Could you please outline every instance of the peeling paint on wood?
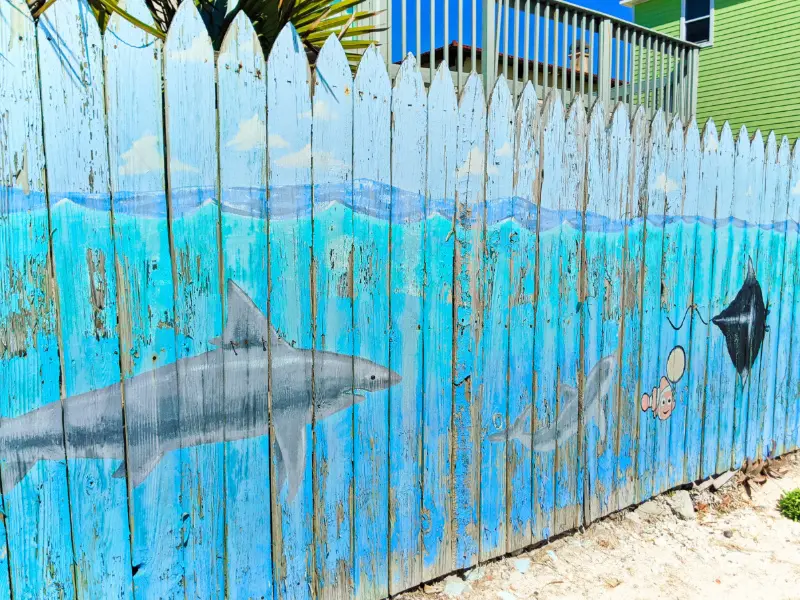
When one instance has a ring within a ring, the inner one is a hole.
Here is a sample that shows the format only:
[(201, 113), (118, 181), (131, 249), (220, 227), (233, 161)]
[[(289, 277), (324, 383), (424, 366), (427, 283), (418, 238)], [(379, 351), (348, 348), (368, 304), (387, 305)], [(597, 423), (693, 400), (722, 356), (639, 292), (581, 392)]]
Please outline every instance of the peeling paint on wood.
[[(266, 61), (247, 16), (234, 17), (217, 58), (194, 5), (180, 7), (165, 45), (115, 16), (101, 37), (84, 0), (60, 0), (34, 25), (23, 4), (0, 4), (0, 75), (16, 84), (0, 89), (0, 488), (0, 599), (29, 594), (45, 598), (137, 597), (262, 598), (354, 597), (375, 600), (553, 536), (702, 475), (793, 449), (800, 443), (800, 317), (797, 313), (800, 151), (785, 141), (707, 124), (701, 138), (697, 126), (595, 104), (587, 116), (581, 99), (566, 108), (556, 93), (540, 109), (533, 86), (526, 87), (515, 110), (505, 80), (497, 81), (487, 108), (479, 76), (471, 76), (458, 103), (447, 69), (440, 68), (427, 93), (413, 57), (406, 57), (393, 88), (377, 48), (368, 49), (353, 80), (340, 41), (331, 36), (318, 59), (313, 81), (299, 36), (287, 25)], [(149, 20), (143, 1), (128, 0), (127, 10)]]

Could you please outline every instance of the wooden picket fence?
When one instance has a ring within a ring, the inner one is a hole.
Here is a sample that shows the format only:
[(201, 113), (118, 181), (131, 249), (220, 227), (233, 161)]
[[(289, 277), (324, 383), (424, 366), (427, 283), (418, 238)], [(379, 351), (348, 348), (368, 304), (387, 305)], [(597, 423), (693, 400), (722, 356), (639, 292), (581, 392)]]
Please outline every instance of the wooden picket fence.
[[(265, 60), (247, 17), (239, 13), (216, 56), (193, 3), (183, 2), (164, 44), (114, 16), (103, 35), (83, 0), (57, 0), (35, 25), (23, 0), (0, 0), (0, 483), (2, 487), (0, 598), (382, 598), (434, 578), (543, 540), (682, 484), (800, 445), (800, 304), (794, 299), (799, 284), (800, 150), (783, 140), (688, 123), (595, 105), (588, 112), (580, 97), (567, 109), (555, 93), (541, 105), (529, 84), (514, 108), (506, 81), (498, 80), (487, 106), (480, 77), (472, 75), (458, 100), (449, 73), (441, 68), (427, 90), (411, 55), (392, 85), (377, 49), (367, 51), (354, 79), (337, 38), (327, 41), (312, 75), (296, 31), (288, 25)], [(151, 19), (142, 0), (127, 0), (126, 9), (144, 21)]]

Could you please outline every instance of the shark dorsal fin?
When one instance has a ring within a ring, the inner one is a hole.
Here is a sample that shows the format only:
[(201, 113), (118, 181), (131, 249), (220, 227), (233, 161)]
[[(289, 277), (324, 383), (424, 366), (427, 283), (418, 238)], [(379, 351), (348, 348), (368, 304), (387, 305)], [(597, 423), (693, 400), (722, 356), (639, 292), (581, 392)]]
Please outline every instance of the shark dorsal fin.
[(219, 346), (228, 346), (232, 344), (236, 347), (246, 347), (252, 345), (262, 345), (267, 336), (268, 328), (267, 318), (238, 284), (229, 279), (227, 283), (227, 317), (222, 337), (211, 340), (212, 344)]
[(266, 315), (259, 309), (247, 293), (234, 281), (229, 279), (227, 283), (227, 318), (222, 336), (209, 340), (213, 345), (229, 347), (232, 343), (234, 348), (253, 346), (261, 346), (266, 350), (267, 338), (273, 350), (291, 349), (291, 347), (268, 322)]

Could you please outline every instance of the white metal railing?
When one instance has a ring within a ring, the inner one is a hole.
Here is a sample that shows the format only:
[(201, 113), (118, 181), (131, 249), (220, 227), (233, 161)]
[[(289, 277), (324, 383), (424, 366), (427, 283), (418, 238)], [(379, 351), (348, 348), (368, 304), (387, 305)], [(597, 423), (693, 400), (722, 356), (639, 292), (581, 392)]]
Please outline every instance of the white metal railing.
[(399, 6), (391, 0), (367, 0), (370, 10), (383, 11), (377, 20), (388, 28), (378, 36), (385, 60), (395, 68), (407, 51), (416, 54), (426, 81), (430, 81), (439, 62), (447, 62), (459, 90), (472, 70), (483, 73), (487, 88), (504, 72), (514, 94), (519, 94), (527, 80), (533, 82), (541, 99), (551, 89), (558, 89), (566, 103), (578, 92), (590, 103), (598, 97), (610, 104), (621, 102), (646, 108), (651, 114), (661, 107), (669, 114), (687, 119), (695, 114), (699, 57), (699, 46), (611, 16), (558, 0), (401, 0)]

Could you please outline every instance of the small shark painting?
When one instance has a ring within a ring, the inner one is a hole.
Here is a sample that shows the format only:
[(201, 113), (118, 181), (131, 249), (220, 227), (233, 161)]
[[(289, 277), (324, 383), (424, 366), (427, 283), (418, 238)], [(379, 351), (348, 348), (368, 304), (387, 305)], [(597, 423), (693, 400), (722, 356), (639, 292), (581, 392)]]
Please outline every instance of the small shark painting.
[[(165, 454), (181, 448), (262, 436), (269, 432), (268, 379), (271, 374), (273, 428), (277, 444), (277, 483), (279, 491), (288, 479), (288, 499), (294, 498), (305, 472), (307, 426), (311, 423), (312, 373), (317, 420), (347, 409), (365, 399), (364, 393), (386, 389), (400, 381), (400, 376), (385, 367), (365, 359), (329, 352), (294, 348), (270, 328), (265, 316), (235, 282), (227, 281), (227, 321), (222, 336), (209, 341), (218, 348), (196, 356), (180, 360), (107, 387), (67, 398), (62, 402), (58, 400), (15, 418), (0, 420), (0, 459), (5, 460), (2, 469), (3, 492), (8, 493), (38, 461), (64, 459), (64, 426), (66, 430), (67, 455), (71, 458), (124, 460), (113, 476), (126, 477), (133, 488), (142, 483)], [(225, 393), (210, 397), (202, 392), (213, 379), (224, 382)], [(125, 397), (125, 425), (122, 421), (121, 397)], [(269, 356), (273, 367), (269, 372)]]
[[(532, 405), (527, 406), (507, 431), (501, 431), (489, 436), (489, 441), (496, 442), (510, 440), (515, 439), (530, 450), (533, 437), (533, 451), (538, 452), (546, 452), (554, 450), (556, 446), (577, 433), (578, 427), (578, 392), (576, 388), (562, 384), (558, 385), (561, 402), (558, 416), (555, 423), (535, 431), (531, 437), (530, 429), (526, 430), (526, 425), (531, 415)], [(590, 371), (587, 378), (584, 393), (584, 420), (586, 424), (594, 422), (599, 429), (598, 443), (604, 443), (606, 435), (606, 421), (603, 400), (608, 394), (611, 386), (615, 363), (614, 356), (608, 356), (599, 360)]]

